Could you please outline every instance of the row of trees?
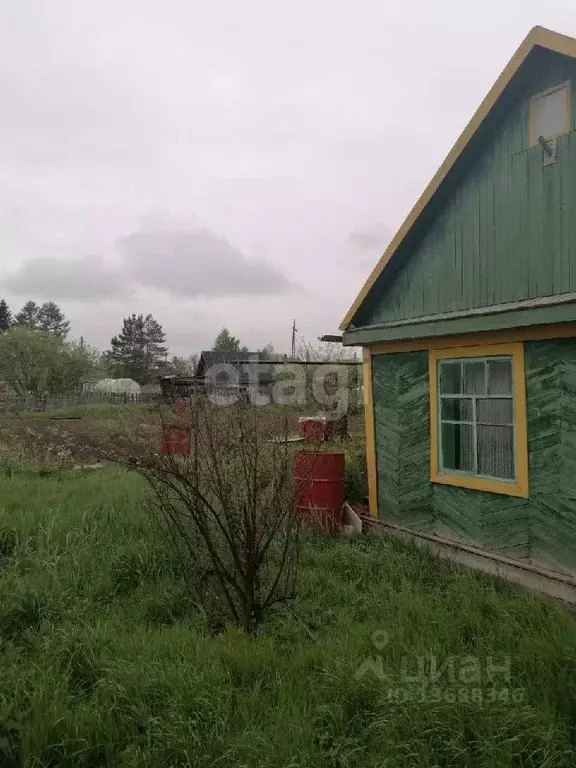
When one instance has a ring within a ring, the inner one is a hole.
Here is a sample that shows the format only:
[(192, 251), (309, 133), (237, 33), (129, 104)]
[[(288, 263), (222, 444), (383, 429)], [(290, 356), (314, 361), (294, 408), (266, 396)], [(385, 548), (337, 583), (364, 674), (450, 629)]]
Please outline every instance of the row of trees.
[[(111, 339), (110, 348), (103, 353), (80, 342), (67, 342), (70, 324), (58, 304), (50, 300), (40, 305), (30, 299), (14, 314), (5, 299), (0, 299), (0, 378), (4, 378), (17, 392), (35, 392), (74, 387), (83, 381), (106, 377), (131, 378), (143, 384), (153, 380), (158, 375), (171, 367), (167, 358), (168, 352), (162, 327), (151, 315), (132, 315), (124, 319), (121, 332)], [(179, 358), (174, 358), (175, 363), (181, 365)]]
[(124, 319), (122, 331), (111, 339), (110, 349), (103, 353), (83, 342), (67, 341), (70, 323), (58, 305), (51, 301), (40, 304), (29, 300), (14, 314), (5, 299), (0, 299), (0, 377), (18, 394), (32, 393), (36, 395), (75, 388), (85, 382), (107, 377), (129, 377), (143, 384), (154, 379), (167, 366), (167, 350), (164, 333), (160, 324), (150, 315), (132, 315)]
[(0, 331), (5, 331), (15, 325), (23, 326), (51, 333), (62, 339), (66, 338), (69, 332), (70, 324), (66, 319), (61, 309), (55, 302), (49, 301), (39, 305), (32, 300), (25, 302), (20, 311), (14, 315), (5, 299), (0, 299)]
[(56, 302), (48, 301), (40, 305), (33, 301), (27, 301), (17, 313), (13, 314), (6, 300), (0, 299), (0, 377), (19, 395), (31, 393), (38, 395), (48, 391), (62, 391), (76, 387), (96, 370), (99, 360), (99, 353), (95, 350), (78, 343), (66, 341), (71, 325)]
[(32, 328), (22, 325), (15, 325), (0, 334), (0, 377), (19, 395), (31, 394), (41, 395), (47, 392), (61, 392), (76, 388), (84, 381), (90, 378), (98, 368), (99, 354), (97, 350), (72, 342), (68, 342), (53, 333)]
[[(111, 339), (109, 350), (102, 352), (84, 343), (67, 340), (70, 324), (59, 306), (52, 301), (39, 305), (29, 300), (14, 315), (5, 299), (0, 299), (0, 376), (17, 394), (53, 392), (77, 388), (82, 383), (108, 377), (115, 378), (130, 378), (141, 384), (153, 382), (161, 374), (194, 375), (199, 355), (169, 357), (165, 334), (161, 325), (151, 314), (133, 314), (123, 319), (121, 332)], [(213, 349), (243, 353), (248, 349), (225, 328), (215, 338)], [(273, 356), (272, 346), (268, 345), (262, 352), (262, 356)]]
[[(123, 326), (120, 334), (112, 338), (110, 348), (105, 354), (105, 361), (114, 376), (131, 378), (141, 383), (152, 381), (160, 374), (193, 375), (196, 369), (199, 355), (193, 354), (187, 357), (179, 356), (168, 356), (165, 334), (160, 324), (149, 314), (145, 316), (133, 314), (123, 320)], [(248, 354), (248, 348), (225, 327), (216, 336), (211, 350), (226, 353)], [(255, 351), (261, 359), (276, 359), (281, 357), (274, 349), (271, 343)]]
[[(159, 375), (194, 375), (199, 355), (181, 356), (170, 356), (162, 326), (151, 314), (133, 314), (123, 319), (121, 332), (111, 339), (109, 349), (102, 352), (86, 344), (67, 340), (70, 324), (59, 306), (51, 300), (41, 304), (29, 300), (14, 315), (5, 299), (0, 299), (0, 376), (18, 393), (30, 392), (38, 394), (75, 388), (87, 381), (95, 381), (102, 378), (130, 378), (141, 384), (153, 383)], [(215, 339), (211, 349), (225, 353), (247, 354), (248, 348), (228, 328), (222, 328)], [(332, 345), (321, 348), (301, 344), (297, 351), (296, 359), (336, 360), (341, 358), (343, 350)], [(276, 352), (271, 343), (256, 351), (261, 360), (281, 360), (285, 356)]]

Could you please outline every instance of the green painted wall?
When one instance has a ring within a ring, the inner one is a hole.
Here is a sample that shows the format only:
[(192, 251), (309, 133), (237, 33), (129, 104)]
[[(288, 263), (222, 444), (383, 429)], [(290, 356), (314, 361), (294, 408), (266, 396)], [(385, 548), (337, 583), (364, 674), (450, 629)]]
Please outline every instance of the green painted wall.
[(385, 285), (378, 283), (354, 320), (355, 327), (480, 307), (567, 292), (576, 291), (576, 136), (575, 130), (557, 140), (558, 158), (556, 164), (543, 168), (541, 147), (528, 147), (528, 106), (531, 95), (568, 79), (572, 80), (572, 130), (576, 125), (576, 60), (539, 50), (530, 60), (529, 69), (519, 76), (515, 92), (509, 95), (501, 117), (478, 146), (470, 148), (467, 165), (458, 181), (435, 202), (438, 212), (418, 235), (417, 242), (408, 244), (396, 257), (395, 277)]
[(525, 343), (525, 352), (530, 480), (530, 499), (522, 499), (429, 483), (430, 436), (429, 425), (428, 357), (426, 352), (374, 356), (373, 364), (375, 428), (378, 475), (379, 507), (381, 517), (418, 529), (462, 540), (548, 565), (576, 570), (576, 339)]
[(379, 480), (378, 484), (380, 509), (384, 516), (403, 521), (422, 530), (433, 528), (434, 521), (429, 473), (429, 426), (428, 359), (426, 353), (414, 353), (405, 355), (375, 356), (373, 365), (374, 407)]

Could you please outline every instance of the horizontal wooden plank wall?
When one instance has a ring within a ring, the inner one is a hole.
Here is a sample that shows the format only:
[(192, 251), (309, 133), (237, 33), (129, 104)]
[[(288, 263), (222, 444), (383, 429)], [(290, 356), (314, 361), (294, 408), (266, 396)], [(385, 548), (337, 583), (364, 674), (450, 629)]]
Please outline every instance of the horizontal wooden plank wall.
[(427, 351), (373, 356), (374, 406), (380, 516), (403, 525), (496, 550), (505, 554), (553, 567), (576, 570), (576, 339), (525, 343), (530, 476), (530, 499), (522, 499), (429, 483), (429, 463), (430, 441), (428, 405)]
[(533, 63), (534, 71), (517, 103), (478, 154), (461, 183), (446, 196), (445, 205), (416, 248), (411, 248), (401, 259), (402, 265), (389, 287), (376, 292), (361, 312), (356, 326), (362, 326), (541, 297), (576, 290), (576, 217), (573, 213), (576, 202), (576, 138), (574, 113), (572, 119), (571, 132), (557, 139), (557, 162), (543, 168), (541, 146), (528, 146), (528, 108), (530, 97), (552, 85), (572, 79), (572, 106), (576, 109), (576, 61), (542, 52), (542, 61)]

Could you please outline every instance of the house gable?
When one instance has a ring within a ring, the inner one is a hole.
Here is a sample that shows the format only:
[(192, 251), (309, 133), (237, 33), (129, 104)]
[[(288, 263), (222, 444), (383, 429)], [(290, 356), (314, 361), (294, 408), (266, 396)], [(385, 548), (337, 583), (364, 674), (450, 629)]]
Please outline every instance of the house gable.
[[(532, 47), (447, 172), (443, 181), (428, 198), (408, 228), (405, 223), (387, 251), (385, 263), (371, 277), (345, 320), (344, 342), (413, 337), (421, 333), (413, 325), (431, 326), (440, 319), (445, 323), (442, 332), (455, 333), (504, 327), (501, 316), (490, 323), (487, 319), (492, 312), (530, 311), (530, 322), (534, 322), (534, 312), (557, 304), (576, 293), (576, 216), (572, 215), (576, 202), (576, 59), (538, 45)], [(564, 82), (570, 82), (572, 95), (567, 116), (567, 133), (557, 137), (557, 162), (544, 166), (542, 146), (530, 144), (530, 103), (533, 96)], [(463, 318), (471, 313), (483, 318), (483, 326), (468, 327)], [(371, 338), (360, 338), (359, 329), (382, 329), (384, 333), (371, 332)], [(556, 318), (541, 310), (542, 322), (554, 322)]]

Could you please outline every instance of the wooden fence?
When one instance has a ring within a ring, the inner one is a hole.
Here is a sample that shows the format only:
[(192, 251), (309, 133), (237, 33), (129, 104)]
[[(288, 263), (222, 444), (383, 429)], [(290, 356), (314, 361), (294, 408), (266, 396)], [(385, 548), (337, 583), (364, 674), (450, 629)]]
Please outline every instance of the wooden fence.
[(21, 395), (7, 394), (0, 397), (0, 415), (24, 412), (43, 411), (55, 411), (81, 405), (97, 405), (101, 404), (124, 405), (150, 404), (158, 402), (161, 396), (156, 392), (126, 393), (103, 392), (93, 391), (79, 391), (46, 395), (41, 397), (30, 395)]
[[(120, 393), (100, 391), (95, 391), (90, 389), (61, 393), (54, 393), (44, 396), (8, 394), (0, 391), (0, 417), (5, 414), (14, 414), (24, 412), (35, 412), (56, 411), (82, 405), (124, 405), (129, 406), (141, 404), (156, 404), (166, 400), (171, 401), (182, 396), (188, 397), (193, 394), (190, 390), (166, 389), (162, 390), (158, 387), (146, 387), (139, 393)], [(217, 384), (209, 388), (210, 395), (246, 397), (242, 389), (230, 387), (225, 384)], [(204, 390), (196, 388), (194, 394)]]

